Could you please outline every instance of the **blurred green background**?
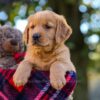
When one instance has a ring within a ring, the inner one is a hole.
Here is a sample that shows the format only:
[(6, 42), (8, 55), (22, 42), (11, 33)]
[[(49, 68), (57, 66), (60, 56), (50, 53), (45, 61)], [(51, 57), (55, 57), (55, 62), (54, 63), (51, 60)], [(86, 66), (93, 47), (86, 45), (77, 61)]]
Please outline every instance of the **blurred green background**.
[(76, 67), (78, 76), (77, 84), (74, 95), (74, 100), (100, 100), (100, 0), (0, 0), (0, 24), (2, 25), (7, 24), (17, 28), (23, 32), (27, 23), (27, 18), (29, 15), (41, 10), (46, 10), (44, 9), (52, 10), (57, 13), (65, 16), (68, 22), (71, 26), (73, 30), (73, 33), (71, 37), (66, 43), (70, 49), (71, 51), (71, 58), (73, 62)]

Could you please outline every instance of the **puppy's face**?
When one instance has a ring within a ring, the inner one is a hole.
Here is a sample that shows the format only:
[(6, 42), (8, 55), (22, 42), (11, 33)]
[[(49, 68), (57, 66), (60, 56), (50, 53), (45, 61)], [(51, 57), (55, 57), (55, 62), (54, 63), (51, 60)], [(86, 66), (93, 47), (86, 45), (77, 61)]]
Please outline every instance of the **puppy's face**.
[(71, 32), (72, 32), (70, 27), (66, 22), (63, 16), (57, 15), (56, 13), (49, 11), (42, 11), (37, 13), (33, 15), (31, 15), (28, 19), (28, 24), (25, 30), (24, 36), (24, 40), (26, 44), (33, 46), (44, 47), (51, 47), (51, 48), (55, 46), (57, 44), (59, 44), (63, 42), (70, 36)]

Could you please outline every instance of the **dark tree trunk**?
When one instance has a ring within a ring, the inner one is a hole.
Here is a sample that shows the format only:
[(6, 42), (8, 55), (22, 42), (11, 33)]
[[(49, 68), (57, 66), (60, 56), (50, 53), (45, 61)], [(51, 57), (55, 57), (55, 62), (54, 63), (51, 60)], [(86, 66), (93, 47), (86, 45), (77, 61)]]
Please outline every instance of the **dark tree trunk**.
[(74, 2), (69, 2), (73, 0), (63, 0), (64, 1), (60, 0), (49, 0), (48, 3), (48, 4), (53, 10), (54, 11), (65, 16), (68, 22), (72, 27), (73, 31), (73, 35), (71, 37), (69, 41), (70, 42), (74, 43), (74, 48), (71, 50), (72, 60), (74, 63), (76, 67), (78, 75), (78, 79), (77, 84), (74, 95), (74, 100), (88, 100), (88, 96), (86, 95), (88, 95), (87, 84), (87, 70), (88, 58), (87, 54), (88, 56), (88, 51), (87, 47), (84, 42), (84, 38), (79, 29), (81, 17), (81, 13), (79, 13), (78, 9), (79, 3), (78, 5), (79, 1), (78, 0), (74, 0), (72, 1)]

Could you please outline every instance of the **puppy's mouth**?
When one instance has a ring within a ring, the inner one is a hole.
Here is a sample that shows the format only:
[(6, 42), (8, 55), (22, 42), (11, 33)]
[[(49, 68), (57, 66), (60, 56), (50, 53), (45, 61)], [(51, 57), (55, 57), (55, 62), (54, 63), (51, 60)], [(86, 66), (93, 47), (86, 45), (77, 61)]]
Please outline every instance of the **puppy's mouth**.
[(44, 43), (43, 43), (38, 40), (33, 40), (32, 43), (32, 45), (41, 46), (46, 47), (44, 46), (48, 46), (48, 42)]

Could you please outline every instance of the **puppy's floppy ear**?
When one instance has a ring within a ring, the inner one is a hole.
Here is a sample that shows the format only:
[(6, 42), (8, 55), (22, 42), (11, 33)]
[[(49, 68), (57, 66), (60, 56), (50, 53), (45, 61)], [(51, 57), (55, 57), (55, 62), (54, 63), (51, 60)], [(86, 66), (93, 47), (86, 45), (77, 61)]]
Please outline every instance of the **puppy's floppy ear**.
[(67, 23), (64, 17), (60, 15), (56, 16), (58, 17), (57, 20), (57, 27), (56, 34), (55, 39), (56, 37), (56, 43), (60, 43), (63, 42), (69, 38), (72, 32), (72, 29), (71, 28)]
[(28, 20), (28, 22), (25, 29), (23, 36), (23, 40), (26, 46), (28, 44), (29, 40), (29, 26), (32, 20), (33, 16), (34, 15), (30, 15), (27, 20)]
[(28, 44), (29, 38), (29, 29), (28, 25), (27, 25), (24, 32), (23, 37), (23, 41), (25, 44), (26, 46)]

